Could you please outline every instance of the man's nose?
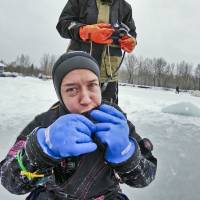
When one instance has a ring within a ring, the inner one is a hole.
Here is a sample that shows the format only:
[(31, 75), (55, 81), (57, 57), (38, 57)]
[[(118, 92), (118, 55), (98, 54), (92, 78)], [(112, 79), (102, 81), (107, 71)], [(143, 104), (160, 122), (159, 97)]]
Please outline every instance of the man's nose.
[(81, 94), (81, 98), (80, 103), (83, 104), (89, 104), (91, 101), (90, 92), (88, 90), (84, 89), (85, 90), (82, 90)]

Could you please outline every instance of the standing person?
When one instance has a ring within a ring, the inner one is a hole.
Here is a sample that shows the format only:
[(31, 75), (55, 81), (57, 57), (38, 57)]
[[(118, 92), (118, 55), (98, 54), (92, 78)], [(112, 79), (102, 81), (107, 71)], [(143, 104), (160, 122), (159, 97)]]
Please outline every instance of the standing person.
[(179, 86), (176, 86), (176, 89), (175, 93), (179, 94)]
[(45, 199), (58, 200), (124, 200), (129, 199), (122, 192), (118, 183), (124, 183), (134, 187), (144, 187), (150, 184), (154, 180), (156, 172), (156, 159), (152, 154), (152, 143), (147, 139), (143, 139), (135, 132), (135, 128), (122, 112), (118, 106), (104, 103), (101, 99), (101, 92), (99, 82), (99, 78), (100, 74), (98, 65), (92, 56), (83, 52), (70, 52), (62, 55), (54, 65), (52, 74), (54, 87), (59, 100), (50, 110), (39, 115), (30, 123), (26, 127), (18, 137), (15, 143), (4, 160), (0, 162), (1, 176), (1, 183), (10, 192), (16, 194), (21, 194), (30, 193), (27, 200), (43, 200)]
[(61, 36), (71, 40), (67, 51), (84, 51), (89, 53), (97, 60), (100, 67), (100, 74), (102, 93), (103, 99), (118, 104), (118, 70), (124, 55), (122, 51), (130, 53), (135, 48), (136, 42), (136, 29), (134, 21), (132, 17), (132, 7), (124, 0), (83, 0), (79, 1), (75, 0), (68, 0), (60, 16), (58, 23), (56, 27)]

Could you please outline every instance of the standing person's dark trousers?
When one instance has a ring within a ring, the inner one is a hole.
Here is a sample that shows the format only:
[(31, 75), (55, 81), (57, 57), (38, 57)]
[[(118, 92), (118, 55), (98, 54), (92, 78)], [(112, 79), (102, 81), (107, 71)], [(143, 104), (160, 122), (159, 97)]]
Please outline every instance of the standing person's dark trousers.
[[(107, 82), (109, 83), (104, 84), (106, 83), (101, 83), (102, 92), (102, 96), (103, 100), (108, 101), (108, 102), (118, 104), (118, 82), (116, 81), (114, 82)], [(107, 85), (106, 87), (106, 84), (108, 84)]]

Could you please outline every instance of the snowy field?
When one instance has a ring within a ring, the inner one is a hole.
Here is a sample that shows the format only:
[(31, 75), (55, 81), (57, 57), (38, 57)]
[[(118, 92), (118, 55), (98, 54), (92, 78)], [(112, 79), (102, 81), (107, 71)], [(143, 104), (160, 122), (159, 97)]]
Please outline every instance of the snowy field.
[[(194, 97), (187, 93), (174, 94), (174, 91), (165, 91), (158, 89), (145, 89), (126, 86), (120, 86), (119, 91), (119, 104), (126, 112), (130, 120), (135, 124), (137, 131), (141, 136), (150, 138), (154, 144), (154, 154), (158, 159), (158, 168), (156, 180), (148, 187), (140, 189), (131, 188), (126, 186), (122, 186), (125, 193), (127, 193), (131, 200), (199, 200), (200, 178), (200, 158), (199, 154), (200, 150), (200, 97)], [(17, 77), (18, 78), (0, 78), (0, 141), (0, 159), (2, 160), (14, 142), (21, 129), (37, 114), (46, 110), (56, 101), (56, 98), (51, 81), (43, 81), (38, 79)], [(25, 199), (25, 196), (18, 196), (10, 194), (0, 185), (0, 197), (5, 200), (16, 199)]]

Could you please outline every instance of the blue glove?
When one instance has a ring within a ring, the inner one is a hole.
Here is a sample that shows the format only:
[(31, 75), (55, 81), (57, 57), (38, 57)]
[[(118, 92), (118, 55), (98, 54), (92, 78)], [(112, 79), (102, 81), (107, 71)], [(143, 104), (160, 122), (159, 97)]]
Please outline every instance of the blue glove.
[(99, 108), (99, 110), (93, 110), (91, 113), (92, 118), (97, 121), (96, 126), (96, 132), (95, 134), (98, 140), (102, 143), (106, 145), (105, 158), (109, 163), (118, 164), (127, 160), (132, 156), (135, 150), (135, 142), (134, 140), (129, 138), (129, 127), (127, 123), (127, 121), (124, 115), (119, 111), (113, 107), (108, 105), (103, 104)]
[(92, 132), (96, 131), (95, 130), (95, 126), (90, 120), (83, 116), (78, 114), (69, 114), (60, 117), (52, 124), (47, 128), (42, 128), (38, 129), (37, 134), (37, 139), (44, 152), (48, 155), (54, 158), (59, 159), (64, 157), (77, 156), (94, 151), (96, 150), (97, 146), (92, 140), (91, 138)]

